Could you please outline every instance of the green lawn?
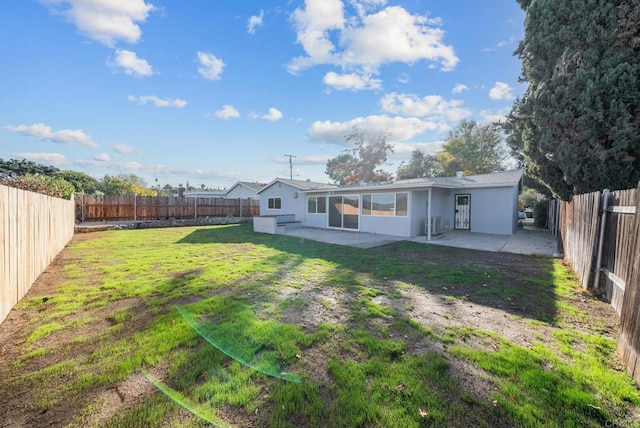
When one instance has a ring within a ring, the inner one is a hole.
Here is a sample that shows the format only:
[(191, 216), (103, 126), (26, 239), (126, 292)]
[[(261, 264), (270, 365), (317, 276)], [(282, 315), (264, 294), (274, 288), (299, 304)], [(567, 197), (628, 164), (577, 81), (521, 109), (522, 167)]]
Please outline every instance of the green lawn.
[[(280, 427), (563, 426), (636, 426), (640, 402), (637, 388), (618, 363), (615, 352), (613, 308), (577, 290), (579, 284), (559, 260), (473, 251), (403, 242), (366, 250), (313, 242), (290, 237), (255, 234), (248, 225), (102, 232), (75, 240), (64, 252), (63, 280), (47, 293), (46, 303), (37, 287), (19, 306), (31, 318), (17, 345), (20, 356), (0, 371), (0, 391), (5, 391), (6, 407), (20, 404), (31, 423), (47, 422), (54, 426), (269, 426)], [(121, 402), (109, 402), (109, 391), (117, 391)]]

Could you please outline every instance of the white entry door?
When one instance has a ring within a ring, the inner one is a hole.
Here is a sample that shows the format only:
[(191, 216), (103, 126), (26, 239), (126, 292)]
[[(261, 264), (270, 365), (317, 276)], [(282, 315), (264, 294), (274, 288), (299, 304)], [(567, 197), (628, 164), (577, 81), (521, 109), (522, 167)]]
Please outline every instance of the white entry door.
[(454, 227), (455, 229), (470, 230), (470, 194), (455, 194), (455, 204)]

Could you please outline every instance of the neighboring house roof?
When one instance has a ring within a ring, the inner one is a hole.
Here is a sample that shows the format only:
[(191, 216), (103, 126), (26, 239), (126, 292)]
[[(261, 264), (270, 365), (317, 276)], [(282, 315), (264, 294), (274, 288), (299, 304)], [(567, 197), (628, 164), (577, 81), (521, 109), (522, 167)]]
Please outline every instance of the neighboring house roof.
[(245, 187), (256, 192), (256, 193), (266, 185), (263, 183), (238, 181), (226, 192), (227, 194), (237, 187)]
[(295, 180), (289, 179), (277, 178), (262, 188), (257, 192), (258, 194), (262, 192), (277, 183), (283, 183), (302, 191), (306, 191), (322, 189), (338, 189), (338, 186), (333, 185), (324, 183), (321, 183), (303, 180)]
[(219, 197), (223, 198), (225, 195), (225, 191), (191, 191), (187, 192), (184, 192), (183, 195), (185, 197)]
[[(525, 170), (517, 170), (487, 174), (456, 177), (444, 177), (422, 178), (411, 179), (392, 181), (380, 183), (333, 187), (336, 191), (388, 190), (397, 189), (442, 188), (456, 189), (473, 188), (508, 187), (518, 185)], [(305, 189), (307, 193), (319, 192), (323, 189)]]

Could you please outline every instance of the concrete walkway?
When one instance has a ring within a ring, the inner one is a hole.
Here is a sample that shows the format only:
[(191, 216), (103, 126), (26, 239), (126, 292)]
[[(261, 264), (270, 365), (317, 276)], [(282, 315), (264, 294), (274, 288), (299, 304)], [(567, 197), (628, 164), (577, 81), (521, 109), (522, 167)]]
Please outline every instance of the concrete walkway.
[(431, 245), (441, 245), (486, 251), (533, 255), (541, 255), (555, 257), (560, 257), (556, 244), (556, 238), (545, 230), (520, 229), (512, 236), (474, 233), (466, 231), (450, 231), (438, 238), (428, 242), (425, 236), (409, 238), (359, 232), (306, 228), (287, 230), (286, 235), (317, 241), (361, 248), (371, 248), (404, 240)]

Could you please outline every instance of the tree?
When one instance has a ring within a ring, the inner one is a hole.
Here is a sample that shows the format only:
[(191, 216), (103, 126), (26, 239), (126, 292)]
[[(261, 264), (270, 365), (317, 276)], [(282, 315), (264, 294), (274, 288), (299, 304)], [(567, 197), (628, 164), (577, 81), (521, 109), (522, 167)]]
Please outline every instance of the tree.
[(411, 153), (411, 158), (408, 163), (401, 162), (396, 174), (398, 179), (405, 179), (429, 177), (436, 176), (436, 155), (426, 154), (417, 149)]
[(354, 127), (351, 134), (347, 135), (345, 139), (348, 142), (352, 142), (354, 147), (350, 152), (339, 156), (328, 161), (326, 172), (336, 183), (343, 184), (355, 184), (360, 182), (369, 183), (385, 181), (393, 179), (393, 175), (390, 173), (377, 168), (387, 161), (388, 152), (393, 152), (393, 147), (386, 142), (386, 135), (382, 134), (368, 135)]
[(144, 180), (134, 174), (120, 174), (119, 176), (113, 176), (105, 175), (99, 184), (98, 189), (101, 192), (107, 195), (127, 195), (150, 196), (157, 196), (158, 192), (156, 190), (147, 188)]
[(32, 175), (40, 175), (51, 176), (56, 174), (59, 170), (58, 168), (51, 166), (40, 164), (33, 161), (28, 161), (25, 159), (20, 160), (12, 159), (5, 161), (0, 158), (0, 177), (6, 177), (21, 176), (29, 174)]
[(516, 151), (520, 152), (527, 169), (527, 175), (535, 180), (537, 188), (567, 200), (574, 194), (590, 192), (605, 188), (620, 189), (635, 187), (640, 179), (640, 32), (637, 19), (640, 15), (640, 2), (631, 0), (542, 0), (536, 1), (518, 0), (526, 13), (525, 35), (516, 52), (522, 61), (523, 79), (529, 86), (524, 96), (514, 104), (509, 119), (512, 128), (507, 142)]
[(508, 157), (499, 126), (494, 124), (479, 125), (474, 121), (468, 121), (464, 120), (458, 124), (457, 128), (449, 132), (447, 140), (443, 146), (441, 152), (437, 154), (436, 167), (440, 176), (453, 176), (458, 171), (462, 171), (466, 174), (483, 174), (506, 170), (505, 163)]
[(91, 194), (95, 193), (99, 185), (99, 181), (85, 173), (71, 170), (63, 170), (55, 173), (54, 176), (63, 179), (72, 184), (76, 193), (82, 193)]
[(336, 184), (345, 185), (345, 178), (349, 176), (357, 163), (358, 159), (350, 153), (343, 153), (328, 161), (325, 172)]

